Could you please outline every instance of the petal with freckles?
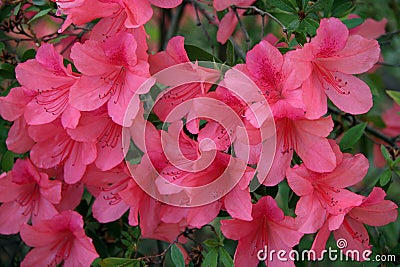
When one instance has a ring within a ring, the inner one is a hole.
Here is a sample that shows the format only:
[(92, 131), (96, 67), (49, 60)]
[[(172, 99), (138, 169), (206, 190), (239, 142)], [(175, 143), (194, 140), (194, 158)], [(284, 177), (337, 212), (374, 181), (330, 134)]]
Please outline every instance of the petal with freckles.
[(319, 60), (327, 69), (334, 72), (338, 71), (347, 74), (358, 74), (366, 72), (373, 67), (376, 62), (378, 61), (380, 53), (379, 45), (376, 40), (370, 40), (362, 37), (358, 35), (353, 35), (348, 38), (345, 48), (335, 55), (335, 56)]
[(373, 104), (371, 90), (365, 82), (358, 78), (352, 75), (349, 75), (338, 72), (334, 72), (333, 74), (340, 82), (343, 86), (338, 89), (332, 86), (331, 84), (325, 83), (325, 93), (334, 104), (343, 111), (352, 114), (362, 114), (368, 112), (371, 108)]

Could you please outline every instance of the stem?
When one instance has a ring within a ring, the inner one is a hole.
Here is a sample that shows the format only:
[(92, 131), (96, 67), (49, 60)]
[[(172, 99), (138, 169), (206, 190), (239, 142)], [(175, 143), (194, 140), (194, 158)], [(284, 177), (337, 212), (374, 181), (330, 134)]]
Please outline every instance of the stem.
[(288, 34), (287, 27), (278, 19), (270, 13), (262, 10), (254, 6), (235, 6), (236, 9), (242, 9), (249, 10), (249, 9), (254, 11), (261, 15), (262, 16), (267, 16), (269, 17), (277, 23), (279, 24), (285, 34)]
[[(396, 142), (397, 137), (392, 138), (387, 136), (378, 130), (368, 125), (367, 124), (365, 131), (366, 132), (383, 141), (392, 147), (393, 148), (397, 150), (398, 146)], [(328, 107), (329, 112), (336, 115), (340, 116), (349, 122), (353, 124), (360, 124), (364, 122), (352, 115), (340, 112), (340, 111), (331, 107)]]
[(239, 25), (241, 29), (245, 36), (245, 40), (247, 45), (247, 50), (251, 49), (250, 48), (250, 37), (246, 29), (246, 28), (243, 23), (238, 12), (237, 13), (237, 8), (234, 6), (232, 6), (232, 9), (235, 14), (236, 18), (237, 17)]
[(175, 12), (173, 13), (170, 24), (168, 30), (166, 34), (166, 38), (163, 45), (163, 49), (165, 49), (169, 40), (176, 34), (179, 24), (180, 21), (182, 17), (184, 8), (185, 6), (185, 2), (184, 2), (179, 6), (177, 7)]

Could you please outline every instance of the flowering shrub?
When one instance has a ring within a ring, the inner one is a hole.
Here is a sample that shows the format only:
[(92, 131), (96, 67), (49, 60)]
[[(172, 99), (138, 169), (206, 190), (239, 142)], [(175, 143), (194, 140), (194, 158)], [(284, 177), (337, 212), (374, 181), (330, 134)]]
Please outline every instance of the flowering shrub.
[[(339, 247), (343, 266), (343, 255), (353, 264), (358, 261), (374, 266), (382, 262), (388, 266), (398, 265), (400, 226), (398, 219), (400, 160), (399, 154), (400, 130), (400, 94), (398, 90), (398, 64), (391, 64), (399, 56), (398, 23), (400, 5), (395, 1), (369, 1), (325, 0), (305, 1), (283, 0), (220, 0), (208, 1), (186, 0), (134, 0), (115, 1), (81, 0), (48, 2), (44, 0), (18, 1), (1, 3), (1, 33), (0, 161), (0, 224), (2, 264), (13, 266), (236, 266), (305, 266), (305, 262), (336, 260), (324, 257), (327, 248)], [(297, 257), (305, 250), (313, 251), (307, 259)]]

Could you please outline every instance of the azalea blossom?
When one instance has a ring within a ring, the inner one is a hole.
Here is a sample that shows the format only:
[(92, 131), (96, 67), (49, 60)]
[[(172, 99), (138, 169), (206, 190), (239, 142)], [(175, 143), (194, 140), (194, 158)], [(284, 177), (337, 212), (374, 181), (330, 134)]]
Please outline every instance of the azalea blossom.
[[(71, 89), (70, 98), (70, 104), (81, 111), (92, 111), (107, 103), (109, 116), (119, 125), (130, 126), (128, 121), (124, 121), (124, 115), (131, 100), (137, 104), (131, 106), (129, 113), (130, 117), (135, 117), (139, 106), (139, 94), (147, 92), (147, 87), (144, 89), (140, 87), (149, 77), (147, 58), (141, 58), (136, 52), (138, 46), (140, 46), (133, 35), (126, 32), (120, 32), (104, 41), (89, 40), (82, 44), (76, 43), (72, 49), (71, 55), (77, 68), (81, 71), (83, 75)], [(136, 110), (132, 109), (136, 106)]]
[(43, 168), (63, 167), (64, 173), (64, 181), (69, 184), (73, 184), (79, 181), (82, 177), (86, 170), (86, 166), (92, 163), (96, 160), (97, 154), (96, 143), (93, 141), (81, 141), (73, 139), (61, 125), (60, 121), (57, 120), (51, 123), (42, 125), (30, 126), (29, 130), (29, 134), (36, 143), (32, 148), (30, 154), (32, 162), (38, 167)]
[(24, 111), (24, 115), (26, 122), (30, 125), (38, 125), (48, 123), (53, 121), (60, 117), (64, 128), (75, 128), (80, 118), (80, 112), (69, 105), (69, 100), (70, 88), (78, 80), (78, 75), (72, 72), (71, 65), (65, 67), (63, 63), (63, 57), (55, 51), (53, 45), (49, 44), (43, 44), (38, 50), (35, 59), (32, 59), (18, 65), (16, 69), (16, 76), (20, 84), (32, 91), (27, 93), (28, 97), (33, 94), (35, 94), (33, 98), (26, 104)]
[(349, 31), (345, 25), (337, 18), (329, 18), (321, 20), (316, 37), (294, 52), (289, 54), (296, 70), (298, 78), (304, 81), (302, 86), (303, 94), (303, 100), (306, 106), (306, 116), (309, 118), (319, 118), (327, 112), (327, 97), (339, 108), (345, 112), (353, 114), (359, 114), (366, 113), (372, 106), (372, 97), (370, 89), (366, 83), (352, 75), (363, 73), (371, 69), (378, 60), (380, 51), (378, 41), (365, 38), (359, 35), (349, 35)]
[(352, 208), (358, 206), (362, 203), (363, 197), (350, 191), (345, 188), (353, 185), (361, 181), (368, 171), (369, 164), (367, 159), (361, 154), (353, 155), (345, 153), (343, 155), (334, 141), (329, 141), (336, 155), (336, 168), (330, 172), (320, 173), (310, 171), (304, 164), (298, 165), (288, 169), (286, 175), (289, 185), (292, 189), (300, 198), (296, 206), (295, 212), (299, 221), (300, 226), (299, 231), (306, 233), (314, 233), (324, 224), (329, 214), (337, 216), (346, 214)]
[[(258, 266), (259, 261), (258, 256), (260, 250), (264, 250), (267, 246), (267, 252), (273, 250), (278, 251), (283, 250), (289, 253), (294, 246), (298, 244), (303, 234), (297, 230), (296, 224), (294, 218), (284, 215), (283, 211), (278, 207), (274, 199), (268, 195), (258, 200), (257, 204), (253, 204), (252, 215), (253, 221), (245, 221), (237, 219), (229, 220), (221, 220), (221, 231), (226, 237), (234, 240), (238, 240), (238, 245), (235, 252), (234, 261), (234, 266), (247, 266), (252, 267)], [(266, 256), (266, 266), (296, 266), (290, 261), (286, 262), (275, 260), (270, 261), (270, 256)]]
[[(150, 73), (156, 77), (159, 82), (170, 87), (166, 91), (161, 93), (157, 99), (153, 109), (154, 113), (158, 116), (160, 120), (165, 121), (167, 117), (176, 106), (188, 100), (205, 95), (220, 77), (220, 71), (210, 68), (199, 66), (198, 63), (191, 63), (184, 47), (184, 38), (180, 36), (175, 36), (169, 41), (165, 51), (162, 51), (149, 57)], [(188, 125), (188, 129), (193, 133), (198, 133), (199, 120), (192, 120)]]
[(76, 128), (68, 130), (68, 134), (75, 140), (83, 142), (95, 142), (97, 150), (97, 157), (95, 161), (96, 166), (102, 170), (105, 171), (109, 170), (115, 167), (123, 161), (125, 156), (124, 151), (129, 145), (129, 128), (123, 127), (112, 120), (107, 111), (107, 105), (104, 105), (99, 108), (90, 112), (82, 112), (82, 117)]
[(81, 215), (74, 211), (68, 210), (60, 213), (49, 219), (40, 221), (38, 224), (31, 226), (26, 224), (21, 227), (21, 238), (27, 245), (33, 248), (25, 257), (21, 264), (22, 267), (37, 266), (49, 266), (56, 267), (63, 261), (63, 266), (70, 267), (89, 266), (99, 256), (94, 247), (91, 239), (87, 237), (83, 228), (83, 219)]
[(35, 225), (41, 220), (50, 218), (58, 213), (54, 205), (59, 203), (61, 198), (61, 182), (56, 180), (49, 180), (48, 175), (38, 170), (29, 159), (18, 159), (15, 163), (12, 170), (5, 175), (1, 176), (0, 181), (0, 186), (2, 193), (0, 197), (1, 206), (0, 207), (0, 234), (14, 234), (19, 232), (22, 225), (30, 220)]
[(124, 24), (125, 28), (137, 28), (148, 22), (151, 18), (153, 14), (153, 10), (151, 4), (161, 8), (173, 8), (181, 4), (183, 0), (105, 0), (75, 0), (71, 1), (59, 0), (54, 0), (57, 4), (59, 14), (66, 14), (67, 18), (59, 31), (60, 32), (64, 31), (71, 24), (81, 25), (97, 18), (100, 18), (112, 16), (116, 14), (124, 13), (126, 18)]
[(34, 141), (30, 137), (28, 133), (28, 126), (23, 115), (25, 111), (26, 105), (32, 100), (36, 93), (33, 93), (28, 89), (24, 87), (16, 87), (11, 89), (7, 96), (3, 97), (0, 97), (0, 115), (3, 119), (14, 122), (9, 131), (8, 136), (6, 142), (8, 149), (16, 153), (24, 153), (28, 151), (33, 147)]
[[(361, 204), (350, 209), (346, 214), (334, 215), (330, 215), (325, 223), (318, 232), (311, 248), (315, 251), (317, 256), (321, 254), (322, 250), (325, 249), (326, 243), (332, 231), (336, 240), (343, 239), (347, 240), (347, 246), (341, 251), (345, 252), (351, 250), (356, 250), (360, 252), (360, 256), (366, 250), (372, 249), (369, 243), (369, 235), (363, 224), (366, 224), (372, 226), (382, 226), (394, 222), (397, 218), (398, 212), (397, 210), (398, 206), (391, 201), (384, 199), (386, 195), (385, 191), (380, 188), (374, 187), (370, 195), (363, 200)], [(365, 260), (361, 257), (354, 260)]]
[(97, 219), (100, 222), (105, 223), (117, 220), (128, 210), (130, 206), (124, 202), (119, 194), (122, 191), (127, 188), (129, 181), (133, 179), (129, 174), (124, 164), (122, 164), (108, 171), (101, 171), (92, 164), (88, 168), (82, 180), (92, 195), (94, 195), (96, 199), (92, 206), (93, 217)]
[[(262, 41), (248, 52), (245, 65), (235, 66), (254, 81), (265, 98), (270, 107), (275, 120), (276, 134), (276, 150), (271, 169), (263, 183), (270, 186), (279, 183), (284, 178), (286, 170), (290, 165), (295, 150), (308, 168), (317, 172), (328, 172), (333, 170), (336, 165), (336, 161), (334, 153), (326, 138), (333, 129), (333, 123), (331, 117), (320, 118), (312, 120), (305, 118), (305, 106), (302, 99), (301, 81), (298, 79), (293, 71), (293, 63), (286, 55), (282, 56), (278, 49), (270, 44), (266, 41)], [(264, 109), (255, 107), (263, 103), (257, 103), (253, 105), (255, 112), (253, 116), (248, 108), (245, 115), (252, 124), (256, 126), (251, 117), (263, 117)], [(237, 82), (235, 77), (229, 77), (224, 80), (229, 87), (233, 86)]]

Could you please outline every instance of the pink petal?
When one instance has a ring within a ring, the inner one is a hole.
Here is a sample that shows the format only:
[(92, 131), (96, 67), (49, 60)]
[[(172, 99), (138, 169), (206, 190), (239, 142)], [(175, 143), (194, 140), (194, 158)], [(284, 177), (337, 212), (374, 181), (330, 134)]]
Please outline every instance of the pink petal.
[(100, 193), (100, 194), (96, 199), (92, 207), (93, 215), (100, 223), (106, 223), (111, 222), (117, 220), (122, 217), (122, 215), (130, 208), (127, 204), (122, 201), (119, 202), (115, 204), (110, 204), (111, 200), (107, 200), (107, 196), (110, 196), (110, 194), (104, 193)]
[(283, 63), (283, 57), (277, 48), (273, 46), (266, 41), (262, 41), (253, 48), (253, 49), (248, 52), (246, 58), (246, 65), (249, 72), (252, 76), (261, 82), (266, 84), (270, 89), (274, 89), (281, 81), (280, 73)]
[[(303, 120), (294, 122), (296, 129), (296, 137), (295, 149), (297, 153), (301, 158), (308, 169), (318, 172), (331, 172), (336, 166), (336, 157), (327, 139), (319, 136), (326, 136), (325, 134), (328, 129), (332, 127), (332, 122), (330, 118), (323, 118), (317, 121), (311, 121)], [(318, 136), (313, 134), (319, 131)], [(311, 129), (307, 127), (313, 127)]]
[(346, 155), (342, 161), (334, 170), (334, 171), (321, 178), (321, 181), (333, 187), (339, 188), (343, 188), (351, 186), (356, 184), (362, 180), (368, 172), (369, 164), (368, 160), (363, 154), (359, 154), (352, 156), (345, 154)]
[(314, 240), (312, 245), (311, 250), (315, 251), (316, 257), (317, 258), (315, 259), (323, 257), (322, 252), (326, 247), (326, 243), (328, 240), (331, 233), (328, 228), (328, 221), (326, 221), (322, 227), (321, 227), (316, 236)]
[(217, 41), (223, 44), (227, 41), (234, 31), (238, 22), (238, 20), (235, 14), (231, 9), (222, 19), (220, 22), (217, 33)]
[(61, 118), (62, 124), (64, 128), (69, 128), (73, 129), (76, 128), (79, 122), (79, 120), (81, 116), (80, 111), (76, 109), (69, 105), (67, 105), (67, 106), (63, 113)]
[(75, 43), (71, 50), (71, 57), (73, 60), (75, 65), (79, 71), (86, 75), (94, 76), (103, 74), (109, 72), (113, 70), (113, 66), (109, 64), (108, 59), (104, 56), (104, 52), (102, 48), (102, 43), (97, 41), (88, 40), (83, 44), (79, 43)]
[(252, 214), (252, 208), (251, 197), (249, 192), (247, 188), (243, 190), (237, 185), (224, 197), (224, 205), (228, 213), (234, 218), (235, 218), (247, 221), (251, 221), (252, 219), (251, 212)]
[(52, 252), (49, 248), (50, 247), (38, 247), (28, 252), (24, 259), (21, 263), (21, 267), (42, 266), (51, 266), (52, 262), (53, 262), (57, 252), (53, 250)]
[(372, 68), (379, 58), (380, 52), (379, 43), (375, 40), (370, 40), (362, 37), (358, 35), (353, 35), (348, 38), (346, 45), (343, 50), (337, 53), (335, 56), (319, 60), (327, 69), (334, 72), (336, 71), (348, 74), (358, 74), (363, 73), (367, 71)]
[(349, 216), (356, 220), (368, 225), (375, 226), (382, 226), (390, 223), (396, 220), (398, 215), (397, 209), (397, 205), (391, 201), (387, 200), (384, 200), (385, 192), (380, 188), (375, 187), (368, 197), (361, 206), (353, 208), (349, 213)]
[(71, 88), (70, 93), (70, 97), (69, 102), (71, 106), (81, 111), (89, 111), (94, 110), (98, 108), (108, 101), (110, 97), (106, 94), (112, 85), (106, 82), (99, 76), (82, 76)]
[(24, 118), (22, 117), (21, 117), (14, 121), (14, 122), (9, 131), (7, 141), (6, 139), (7, 148), (11, 151), (15, 152), (16, 153), (22, 154), (30, 150), (34, 144), (34, 142), (30, 137), (28, 133), (28, 126), (26, 123)]
[(326, 88), (325, 92), (332, 102), (339, 108), (343, 111), (352, 114), (362, 114), (368, 112), (371, 108), (373, 104), (371, 91), (368, 85), (360, 79), (354, 76), (340, 73), (341, 72), (334, 72), (332, 74), (343, 81), (343, 83), (348, 82), (344, 86), (340, 88), (342, 90), (339, 92), (329, 84), (326, 84)]
[(337, 18), (329, 18), (327, 19), (321, 19), (319, 29), (318, 27), (316, 37), (312, 39), (311, 44), (313, 48), (315, 54), (317, 54), (317, 57), (323, 58), (328, 57), (334, 55), (345, 47), (348, 36), (349, 35), (347, 27)]
[(21, 206), (17, 201), (8, 202), (4, 203), (0, 206), (0, 233), (4, 235), (15, 234), (19, 232), (21, 227), (24, 223), (28, 222), (31, 216), (30, 212), (26, 212), (24, 211), (29, 210), (29, 206)]
[(125, 22), (125, 27), (128, 28), (136, 28), (142, 25), (149, 21), (153, 14), (153, 11), (150, 5), (149, 1), (142, 1), (126, 0), (124, 2), (125, 8), (125, 12), (126, 12), (128, 17), (127, 18)]
[(296, 206), (295, 212), (297, 216), (298, 223), (300, 224), (299, 231), (303, 233), (315, 233), (321, 228), (327, 217), (327, 213), (325, 209), (321, 205), (319, 200), (315, 196), (315, 194), (309, 195), (301, 197)]
[(309, 78), (303, 82), (302, 88), (303, 92), (302, 98), (305, 105), (306, 111), (305, 116), (309, 119), (318, 119), (327, 113), (327, 98), (323, 87), (316, 73), (314, 71)]
[[(353, 219), (348, 216), (346, 216), (344, 221), (342, 225), (338, 230), (334, 231), (334, 235), (336, 240), (342, 238), (347, 241), (347, 246), (341, 251), (344, 252), (351, 250), (358, 250), (362, 256), (363, 251), (370, 249), (369, 242), (369, 237), (368, 233), (363, 224)], [(360, 257), (361, 262), (363, 257)]]
[(296, 194), (296, 195), (301, 196), (309, 195), (313, 193), (314, 189), (310, 181), (306, 178), (311, 176), (310, 172), (305, 167), (304, 165), (300, 166), (297, 165), (292, 168), (287, 169), (286, 175), (288, 183), (290, 187)]
[(176, 7), (182, 3), (182, 0), (149, 0), (149, 2), (153, 5), (157, 6), (161, 8), (172, 8)]
[(3, 97), (0, 97), (0, 116), (5, 119), (9, 121), (14, 121), (24, 113), (25, 107), (29, 102), (32, 99), (33, 95), (29, 96), (29, 92), (26, 88), (20, 87), (16, 87), (11, 89), (7, 96)]

